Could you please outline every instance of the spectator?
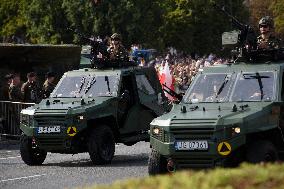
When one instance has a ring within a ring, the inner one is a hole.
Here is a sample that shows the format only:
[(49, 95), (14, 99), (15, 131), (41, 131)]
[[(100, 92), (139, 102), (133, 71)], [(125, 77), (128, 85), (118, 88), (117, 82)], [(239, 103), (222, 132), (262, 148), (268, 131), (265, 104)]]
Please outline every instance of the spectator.
[(20, 79), (20, 75), (18, 74), (14, 74), (12, 81), (9, 88), (9, 100), (12, 101), (16, 102), (20, 102), (24, 99), (23, 98), (21, 91), (21, 86), (22, 84)]
[(223, 64), (228, 62), (225, 60), (216, 58), (216, 55), (212, 54), (212, 53), (207, 57), (203, 57), (198, 58), (198, 56), (194, 56), (192, 59), (192, 55), (187, 55), (183, 53), (175, 52), (176, 56), (171, 56), (167, 53), (165, 57), (163, 58), (157, 59), (155, 64), (155, 68), (160, 79), (161, 77), (161, 70), (163, 70), (164, 64), (166, 61), (170, 63), (170, 69), (175, 81), (175, 91), (181, 93), (185, 92), (194, 78), (198, 71), (204, 67), (206, 67), (218, 64)]
[(5, 79), (5, 83), (2, 89), (3, 94), (2, 97), (3, 95), (3, 100), (9, 100), (9, 88), (12, 82), (12, 80), (14, 76), (13, 74), (7, 74), (4, 79)]
[(39, 103), (41, 101), (42, 97), (42, 92), (37, 81), (37, 77), (35, 72), (29, 72), (27, 75), (27, 82), (25, 82), (22, 86), (21, 90), (23, 97), (24, 102), (37, 103)]
[(46, 75), (46, 79), (43, 85), (43, 98), (47, 98), (49, 97), (51, 92), (52, 92), (56, 85), (55, 82), (55, 73), (51, 72), (48, 72)]

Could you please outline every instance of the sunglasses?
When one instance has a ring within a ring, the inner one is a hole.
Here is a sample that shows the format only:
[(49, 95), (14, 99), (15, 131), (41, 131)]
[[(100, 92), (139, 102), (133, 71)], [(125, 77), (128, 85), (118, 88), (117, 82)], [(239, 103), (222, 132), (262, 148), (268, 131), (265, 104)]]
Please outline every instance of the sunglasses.
[(261, 27), (264, 28), (268, 28), (268, 25), (260, 25), (260, 29)]

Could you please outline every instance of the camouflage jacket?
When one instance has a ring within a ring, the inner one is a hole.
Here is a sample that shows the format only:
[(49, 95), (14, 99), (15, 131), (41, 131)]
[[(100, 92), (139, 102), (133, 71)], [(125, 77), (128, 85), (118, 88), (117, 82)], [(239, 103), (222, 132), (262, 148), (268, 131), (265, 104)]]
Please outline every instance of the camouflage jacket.
[(261, 35), (259, 36), (258, 36), (257, 40), (257, 44), (259, 49), (278, 49), (280, 46), (280, 40), (274, 36), (272, 35), (270, 35), (268, 39), (264, 39)]
[(110, 60), (126, 60), (128, 57), (128, 53), (126, 49), (121, 45), (117, 48), (115, 48), (111, 46), (111, 48), (110, 46), (108, 50), (109, 54)]

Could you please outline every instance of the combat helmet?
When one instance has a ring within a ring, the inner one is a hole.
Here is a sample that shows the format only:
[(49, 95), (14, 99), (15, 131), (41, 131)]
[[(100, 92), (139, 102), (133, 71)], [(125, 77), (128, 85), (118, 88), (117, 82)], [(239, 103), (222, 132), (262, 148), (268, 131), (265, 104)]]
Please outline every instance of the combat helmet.
[(264, 16), (266, 17), (262, 17), (259, 22), (259, 26), (262, 25), (268, 25), (269, 27), (269, 28), (273, 29), (274, 28), (274, 24), (273, 19), (269, 16)]
[(113, 33), (111, 36), (111, 39), (117, 39), (121, 40), (121, 35), (117, 33)]

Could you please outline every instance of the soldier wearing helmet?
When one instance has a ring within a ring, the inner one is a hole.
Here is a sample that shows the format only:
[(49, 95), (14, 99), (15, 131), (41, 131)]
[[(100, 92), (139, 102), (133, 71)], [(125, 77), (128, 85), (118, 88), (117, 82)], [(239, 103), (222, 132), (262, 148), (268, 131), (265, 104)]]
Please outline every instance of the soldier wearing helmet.
[(127, 51), (122, 44), (121, 39), (121, 35), (117, 33), (114, 33), (111, 37), (110, 45), (108, 49), (110, 60), (113, 60), (118, 61), (116, 60), (128, 61), (128, 53)]
[(265, 16), (260, 19), (259, 24), (260, 35), (258, 36), (257, 41), (258, 49), (278, 49), (280, 44), (280, 40), (275, 37), (274, 34), (274, 24), (273, 19), (269, 16)]

